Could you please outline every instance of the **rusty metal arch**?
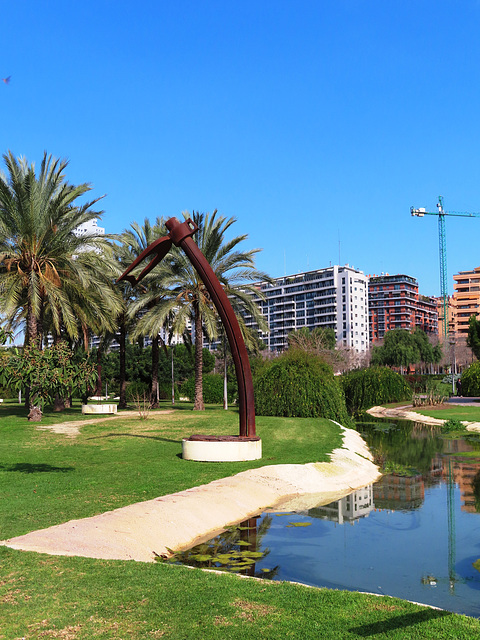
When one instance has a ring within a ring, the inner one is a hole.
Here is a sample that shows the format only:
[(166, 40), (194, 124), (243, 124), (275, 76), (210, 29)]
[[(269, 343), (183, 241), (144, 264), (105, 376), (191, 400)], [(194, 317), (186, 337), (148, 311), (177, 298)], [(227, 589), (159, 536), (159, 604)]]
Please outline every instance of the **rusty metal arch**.
[[(172, 245), (182, 248), (203, 281), (219, 314), (229, 342), (234, 362), (239, 394), (239, 415), (240, 425), (239, 436), (245, 438), (256, 438), (253, 383), (248, 356), (237, 318), (228, 297), (209, 263), (192, 237), (199, 228), (190, 218), (182, 223), (173, 217), (166, 221), (166, 226), (169, 231), (167, 235), (151, 243), (132, 263), (117, 281), (126, 280), (134, 286), (158, 264), (168, 253)], [(129, 274), (142, 262), (150, 256), (154, 256), (138, 277)]]

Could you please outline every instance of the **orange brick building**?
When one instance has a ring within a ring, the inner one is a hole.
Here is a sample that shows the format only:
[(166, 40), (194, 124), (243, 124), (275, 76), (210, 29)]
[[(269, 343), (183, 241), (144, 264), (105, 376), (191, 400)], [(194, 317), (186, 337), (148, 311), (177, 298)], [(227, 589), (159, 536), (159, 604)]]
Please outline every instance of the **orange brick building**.
[(395, 275), (386, 274), (378, 276), (371, 276), (369, 280), (369, 314), (370, 342), (374, 343), (382, 339), (387, 331), (395, 329), (404, 329), (411, 331), (419, 328), (431, 335), (438, 335), (438, 312), (436, 302), (434, 298), (423, 296), (418, 293), (418, 281), (414, 278), (403, 274)]
[(468, 331), (469, 319), (473, 315), (480, 317), (480, 266), (470, 271), (463, 271), (453, 276), (454, 280), (454, 294), (452, 300), (452, 321), (450, 324), (450, 330), (459, 338), (466, 338)]

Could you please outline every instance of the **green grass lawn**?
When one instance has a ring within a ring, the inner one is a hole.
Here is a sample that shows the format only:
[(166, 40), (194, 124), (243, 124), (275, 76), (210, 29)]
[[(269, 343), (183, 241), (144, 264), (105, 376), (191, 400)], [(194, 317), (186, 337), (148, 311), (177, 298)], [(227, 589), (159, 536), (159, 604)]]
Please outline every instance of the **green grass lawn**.
[[(70, 640), (105, 638), (136, 640), (148, 638), (386, 638), (470, 638), (480, 636), (479, 620), (423, 608), (399, 600), (246, 579), (230, 575), (219, 575), (171, 565), (52, 556), (0, 548), (0, 640), (59, 638)], [(209, 407), (204, 413), (191, 412), (191, 405), (181, 405), (171, 414), (151, 413), (147, 421), (119, 416), (113, 421), (83, 426), (79, 437), (73, 438), (40, 429), (26, 420), (24, 410), (9, 402), (0, 407), (0, 539), (188, 488), (256, 466), (328, 460), (328, 453), (342, 443), (339, 427), (325, 420), (258, 418), (257, 427), (263, 442), (264, 457), (261, 461), (237, 463), (200, 463), (181, 460), (181, 438), (194, 433), (238, 433), (238, 412)], [(41, 426), (81, 418), (78, 408), (61, 415), (46, 414)]]
[(452, 405), (445, 408), (443, 406), (436, 409), (432, 408), (426, 409), (420, 407), (411, 410), (421, 414), (440, 419), (451, 419), (451, 418), (473, 422), (480, 421), (480, 406), (472, 406)]

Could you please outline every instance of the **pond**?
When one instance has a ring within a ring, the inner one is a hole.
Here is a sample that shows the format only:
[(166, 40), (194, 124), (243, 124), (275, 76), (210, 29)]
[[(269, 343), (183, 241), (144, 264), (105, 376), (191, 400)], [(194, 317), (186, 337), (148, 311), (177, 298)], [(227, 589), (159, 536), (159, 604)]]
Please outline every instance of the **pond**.
[(277, 580), (294, 581), (320, 587), (369, 592), (393, 596), (480, 618), (480, 436), (472, 434), (460, 439), (442, 439), (438, 429), (400, 420), (396, 422), (376, 420), (369, 416), (356, 426), (368, 444), (377, 462), (388, 471), (379, 482), (356, 491), (338, 501), (301, 512), (264, 513), (233, 528), (209, 542), (177, 556), (178, 561), (197, 566), (206, 566)]

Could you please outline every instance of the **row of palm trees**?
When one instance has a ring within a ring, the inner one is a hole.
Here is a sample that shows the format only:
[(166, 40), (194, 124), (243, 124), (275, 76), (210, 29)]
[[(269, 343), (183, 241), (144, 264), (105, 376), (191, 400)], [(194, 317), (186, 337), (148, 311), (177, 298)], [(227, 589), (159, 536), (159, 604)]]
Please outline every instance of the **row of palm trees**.
[[(76, 186), (69, 183), (64, 173), (69, 162), (44, 154), (39, 170), (23, 158), (16, 158), (10, 151), (3, 156), (7, 172), (0, 175), (0, 315), (6, 330), (23, 331), (25, 345), (43, 346), (49, 334), (56, 341), (64, 338), (74, 345), (83, 345), (87, 351), (91, 335), (101, 337), (101, 348), (106, 349), (116, 335), (120, 345), (120, 408), (126, 405), (125, 357), (127, 339), (135, 340), (147, 335), (152, 337), (152, 404), (157, 403), (158, 355), (162, 332), (187, 336), (194, 327), (196, 389), (194, 409), (203, 409), (202, 380), (202, 354), (204, 333), (211, 340), (221, 332), (216, 312), (202, 281), (184, 254), (174, 246), (167, 257), (134, 289), (128, 281), (115, 284), (118, 277), (149, 244), (167, 233), (163, 218), (157, 217), (153, 225), (146, 217), (142, 226), (136, 222), (119, 235), (79, 234), (77, 229), (103, 214), (94, 208), (101, 198), (79, 204), (92, 188), (87, 182)], [(258, 249), (243, 251), (237, 246), (248, 237), (243, 235), (227, 240), (225, 236), (236, 219), (218, 216), (216, 211), (212, 214), (193, 213), (192, 218), (199, 228), (195, 239), (232, 301), (239, 317), (242, 310), (254, 316), (262, 328), (264, 321), (252, 298), (253, 282), (269, 278), (256, 269), (254, 259)]]

